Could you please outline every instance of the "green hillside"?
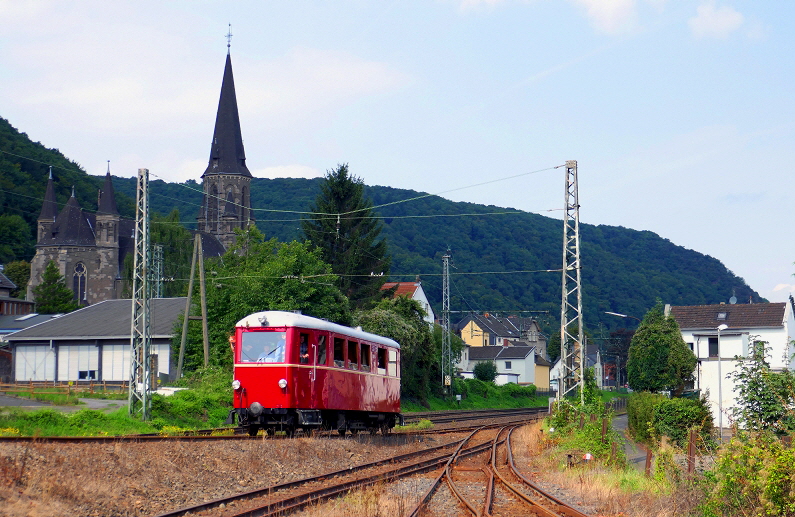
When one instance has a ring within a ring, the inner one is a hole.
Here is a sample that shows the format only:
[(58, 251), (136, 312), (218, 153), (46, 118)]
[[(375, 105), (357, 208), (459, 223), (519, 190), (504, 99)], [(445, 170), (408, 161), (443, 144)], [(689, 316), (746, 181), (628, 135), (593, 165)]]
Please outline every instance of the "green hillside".
[[(553, 324), (560, 314), (560, 272), (506, 273), (500, 272), (560, 269), (562, 253), (562, 222), (533, 213), (492, 214), (514, 210), (493, 206), (452, 202), (436, 195), (376, 209), (385, 222), (384, 233), (392, 255), (392, 280), (412, 280), (419, 275), (435, 310), (441, 307), (441, 257), (448, 246), (452, 251), (454, 268), (451, 286), (452, 310), (507, 311), (549, 311), (542, 318)], [(734, 293), (740, 300), (762, 301), (757, 293), (716, 259), (676, 245), (651, 232), (604, 225), (596, 226), (581, 223), (584, 307), (587, 327), (594, 328), (601, 322), (610, 330), (627, 324), (619, 319), (602, 314), (608, 310), (641, 317), (658, 297), (671, 304), (703, 304), (725, 302)], [(0, 216), (19, 213), (31, 226), (33, 235), (46, 184), (48, 163), (58, 166), (54, 171), (58, 201), (66, 202), (74, 184), (78, 201), (86, 210), (96, 209), (97, 190), (103, 178), (89, 176), (55, 149), (46, 149), (0, 119), (0, 210)], [(285, 240), (300, 238), (300, 215), (283, 211), (306, 211), (318, 192), (321, 179), (253, 179), (251, 187), (253, 213), (263, 234)], [(195, 220), (202, 199), (200, 182), (190, 181), (179, 185), (158, 180), (150, 182), (150, 207), (164, 216), (177, 207), (183, 222), (190, 227)], [(373, 185), (366, 190), (376, 206), (421, 196), (421, 192)], [(135, 178), (114, 178), (120, 211), (127, 216), (133, 215)], [(8, 153), (31, 158), (23, 160)]]

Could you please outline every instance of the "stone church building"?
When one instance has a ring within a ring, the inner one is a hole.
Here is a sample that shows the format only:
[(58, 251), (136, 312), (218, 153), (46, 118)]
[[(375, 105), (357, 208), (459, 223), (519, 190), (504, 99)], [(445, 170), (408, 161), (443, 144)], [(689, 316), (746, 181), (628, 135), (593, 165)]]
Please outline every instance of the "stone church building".
[[(82, 210), (73, 193), (65, 206), (59, 212), (51, 172), (41, 212), (38, 219), (36, 253), (31, 263), (31, 275), (27, 290), (27, 300), (33, 300), (33, 288), (42, 282), (42, 275), (49, 261), (54, 260), (80, 305), (89, 305), (102, 301), (120, 298), (125, 285), (122, 276), (124, 260), (128, 253), (134, 253), (134, 220), (121, 217), (117, 208), (111, 176), (108, 169), (103, 187), (99, 190), (97, 213)], [(246, 165), (232, 70), (231, 57), (228, 52), (226, 60), (208, 166), (202, 175), (203, 199), (197, 221), (205, 257), (220, 256), (234, 241), (234, 229), (247, 227), (253, 220), (250, 207), (250, 184), (252, 176)]]

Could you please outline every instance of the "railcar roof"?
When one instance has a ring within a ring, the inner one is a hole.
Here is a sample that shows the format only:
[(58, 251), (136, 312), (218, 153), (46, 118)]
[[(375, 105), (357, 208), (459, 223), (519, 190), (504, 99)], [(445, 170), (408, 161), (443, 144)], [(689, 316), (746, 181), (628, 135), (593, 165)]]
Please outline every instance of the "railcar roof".
[(401, 348), (397, 342), (389, 338), (363, 331), (359, 328), (348, 327), (310, 316), (282, 311), (264, 311), (248, 315), (236, 323), (237, 327), (296, 327), (316, 329), (345, 334), (353, 337), (394, 347)]

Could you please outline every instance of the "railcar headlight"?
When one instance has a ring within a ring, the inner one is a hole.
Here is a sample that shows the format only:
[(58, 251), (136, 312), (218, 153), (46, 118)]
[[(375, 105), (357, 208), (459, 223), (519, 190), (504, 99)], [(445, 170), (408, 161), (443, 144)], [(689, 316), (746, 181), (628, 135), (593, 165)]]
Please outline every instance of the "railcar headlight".
[(241, 387), (241, 382), (238, 380), (236, 379), (232, 381), (232, 386), (233, 390), (239, 390)]
[(286, 379), (280, 379), (278, 382), (278, 386), (283, 389), (284, 389), (287, 387), (287, 383)]

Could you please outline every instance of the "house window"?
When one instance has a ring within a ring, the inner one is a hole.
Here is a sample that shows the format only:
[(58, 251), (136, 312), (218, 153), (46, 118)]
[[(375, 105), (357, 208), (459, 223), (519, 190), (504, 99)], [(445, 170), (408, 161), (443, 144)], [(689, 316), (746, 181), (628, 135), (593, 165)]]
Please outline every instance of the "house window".
[(511, 361), (505, 361), (505, 369), (510, 371), (512, 366)]
[(727, 318), (727, 313), (725, 312), (721, 312), (717, 313), (717, 320), (721, 321), (725, 321)]
[(80, 306), (86, 302), (86, 268), (82, 262), (78, 262), (74, 267), (73, 280), (73, 289), (75, 298)]
[(718, 338), (716, 337), (709, 337), (709, 357), (712, 358), (717, 358), (718, 356)]
[(694, 343), (692, 342), (687, 343), (687, 344), (691, 352), (694, 351)]

